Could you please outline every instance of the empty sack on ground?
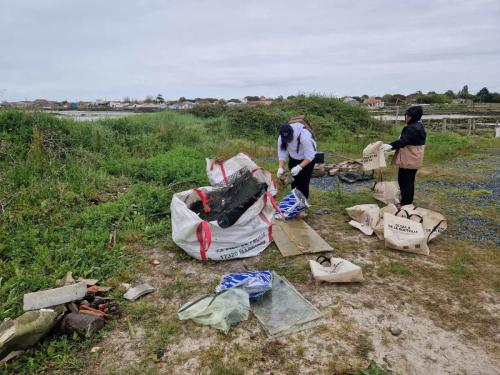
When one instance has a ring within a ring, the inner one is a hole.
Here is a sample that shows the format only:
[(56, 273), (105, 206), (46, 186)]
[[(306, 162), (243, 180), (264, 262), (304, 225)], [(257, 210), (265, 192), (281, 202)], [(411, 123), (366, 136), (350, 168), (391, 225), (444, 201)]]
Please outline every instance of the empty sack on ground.
[(364, 281), (361, 267), (354, 264), (342, 258), (337, 258), (333, 257), (328, 260), (327, 258), (319, 256), (317, 260), (309, 260), (309, 264), (314, 278), (319, 281), (323, 281), (337, 283), (360, 282)]
[(385, 213), (383, 218), (384, 222), (384, 232), (385, 246), (389, 248), (418, 254), (429, 255), (429, 249), (427, 243), (427, 236), (421, 223), (405, 218)]

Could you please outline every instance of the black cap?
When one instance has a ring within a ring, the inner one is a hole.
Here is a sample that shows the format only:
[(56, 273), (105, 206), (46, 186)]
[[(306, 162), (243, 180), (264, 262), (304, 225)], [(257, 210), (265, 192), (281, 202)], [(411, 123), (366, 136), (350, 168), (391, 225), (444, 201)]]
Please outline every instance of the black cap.
[(288, 143), (292, 141), (293, 139), (293, 128), (287, 123), (285, 123), (280, 126), (279, 134), (280, 133), (282, 143)]
[(405, 115), (409, 116), (411, 119), (410, 118), (410, 123), (414, 123), (420, 121), (420, 118), (421, 120), (423, 114), (423, 110), (421, 106), (414, 106), (409, 108), (408, 108), (405, 113)]

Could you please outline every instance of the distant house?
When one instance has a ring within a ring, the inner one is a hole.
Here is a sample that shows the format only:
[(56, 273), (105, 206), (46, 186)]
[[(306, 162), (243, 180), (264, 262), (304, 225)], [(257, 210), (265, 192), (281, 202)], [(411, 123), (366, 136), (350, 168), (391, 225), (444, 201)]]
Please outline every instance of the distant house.
[(183, 110), (190, 109), (195, 105), (195, 103), (191, 101), (185, 101), (179, 104), (179, 109)]
[(343, 102), (352, 106), (359, 106), (360, 104), (361, 103), (357, 100), (351, 97), (345, 97), (343, 100)]
[(371, 98), (368, 98), (363, 101), (363, 105), (368, 107), (369, 108), (382, 108), (384, 107), (384, 103), (382, 99), (380, 99), (373, 97), (369, 97)]
[(179, 110), (179, 103), (175, 102), (174, 102), (169, 105), (168, 106), (169, 109), (174, 110)]
[(128, 107), (129, 107), (129, 103), (117, 101), (113, 101), (109, 103), (109, 107), (115, 109), (124, 109)]
[(83, 109), (83, 110), (87, 109), (92, 108), (93, 104), (91, 102), (87, 101), (79, 101), (77, 104), (78, 109)]

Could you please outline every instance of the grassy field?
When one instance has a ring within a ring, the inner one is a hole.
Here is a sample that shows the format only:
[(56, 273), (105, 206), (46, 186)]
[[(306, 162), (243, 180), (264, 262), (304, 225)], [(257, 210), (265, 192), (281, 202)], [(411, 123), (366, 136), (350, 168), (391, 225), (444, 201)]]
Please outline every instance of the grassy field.
[[(145, 260), (150, 256), (162, 257), (162, 264), (172, 263), (161, 273), (152, 275), (162, 279), (159, 294), (162, 300), (184, 301), (208, 289), (195, 277), (178, 270), (186, 266), (200, 267), (171, 243), (169, 205), (173, 192), (207, 184), (204, 158), (208, 156), (229, 157), (240, 151), (249, 153), (264, 167), (275, 170), (275, 139), (277, 126), (291, 114), (306, 113), (314, 122), (321, 150), (330, 152), (334, 159), (358, 157), (366, 144), (379, 139), (390, 141), (396, 138), (400, 130), (374, 120), (364, 110), (350, 107), (334, 99), (311, 97), (260, 108), (242, 108), (220, 111), (201, 110), (190, 114), (169, 112), (139, 115), (121, 119), (86, 122), (58, 119), (44, 113), (0, 111), (0, 318), (15, 317), (22, 313), (23, 293), (51, 287), (70, 270), (76, 276), (97, 278), (116, 288), (120, 282), (133, 282), (150, 271)], [(423, 283), (422, 271), (428, 272), (455, 296), (469, 296), (478, 287), (499, 293), (498, 271), (480, 276), (489, 262), (498, 266), (498, 244), (491, 244), (483, 251), (470, 240), (457, 237), (437, 246), (437, 262), (443, 262), (445, 268), (428, 270), (422, 261), (392, 253), (389, 257), (380, 257), (366, 264), (365, 273), (376, 278), (399, 277), (416, 284)], [(107, 340), (101, 336), (88, 341), (62, 336), (50, 337), (8, 365), (0, 368), (0, 373), (100, 373), (95, 364), (105, 364), (102, 360), (89, 355), (89, 348)], [(155, 373), (157, 369), (145, 353), (173, 342), (181, 342), (187, 333), (175, 316), (174, 306), (168, 307), (169, 315), (158, 310), (161, 306), (146, 299), (133, 304), (124, 304), (125, 318), (108, 326), (108, 337), (129, 321), (142, 325), (145, 332), (144, 352), (137, 364), (125, 370), (108, 366), (108, 373)], [(453, 180), (461, 171), (448, 171), (443, 168), (457, 159), (476, 159), (499, 146), (498, 140), (491, 138), (429, 133), (424, 180), (436, 177)], [(371, 199), (368, 193), (343, 194), (313, 191), (314, 207), (327, 207), (335, 212), (334, 217), (324, 220), (311, 216), (310, 223), (334, 244), (340, 255), (352, 256), (353, 240), (328, 237), (337, 230), (347, 231), (343, 209)], [(255, 259), (255, 266), (272, 268), (300, 286), (311, 279), (302, 259), (282, 259), (274, 246)], [(245, 368), (252, 368), (252, 352), (239, 351), (230, 362), (214, 346), (200, 353), (212, 374), (243, 373)], [(354, 343), (355, 352), (344, 356), (357, 358), (352, 364), (340, 357), (326, 367), (330, 373), (356, 373), (369, 366), (368, 374), (383, 373), (377, 365), (369, 363), (371, 344), (361, 341)], [(464, 309), (457, 312), (443, 310), (432, 296), (420, 302), (430, 305), (430, 317), (439, 321), (445, 313), (450, 326), (462, 327)], [(457, 206), (464, 202), (450, 202), (448, 195), (436, 198), (443, 191), (437, 188), (426, 196), (434, 207), (447, 204)], [(275, 371), (289, 373), (301, 359), (300, 349), (289, 363), (278, 364)], [(212, 285), (223, 270), (220, 265), (210, 264), (205, 269)], [(495, 323), (485, 314), (483, 320), (475, 321), (473, 327), (488, 332), (486, 325)], [(478, 215), (492, 215), (492, 207), (476, 207)], [(117, 234), (116, 244), (109, 246), (108, 237), (115, 230)], [(470, 196), (473, 201), (485, 191)], [(209, 329), (201, 331), (209, 335), (216, 334)], [(267, 355), (276, 357), (272, 347)], [(230, 261), (233, 269), (239, 264)]]

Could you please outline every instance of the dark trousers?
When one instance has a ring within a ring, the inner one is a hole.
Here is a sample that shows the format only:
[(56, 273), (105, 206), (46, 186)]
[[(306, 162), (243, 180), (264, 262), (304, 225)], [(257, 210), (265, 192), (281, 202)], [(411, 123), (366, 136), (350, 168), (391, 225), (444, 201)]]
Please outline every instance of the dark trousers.
[[(298, 175), (293, 177), (293, 180), (291, 184), (292, 189), (296, 188), (302, 192), (306, 198), (309, 198), (309, 186), (314, 167), (314, 160), (304, 168), (302, 170)], [(290, 170), (297, 165), (298, 165), (304, 160), (297, 160), (290, 157), (289, 158), (288, 166)]]
[(402, 199), (401, 200), (401, 204), (402, 206), (414, 203), (413, 202), (414, 196), (414, 188), (415, 180), (417, 169), (411, 169), (399, 168), (398, 175), (398, 181), (401, 192)]

